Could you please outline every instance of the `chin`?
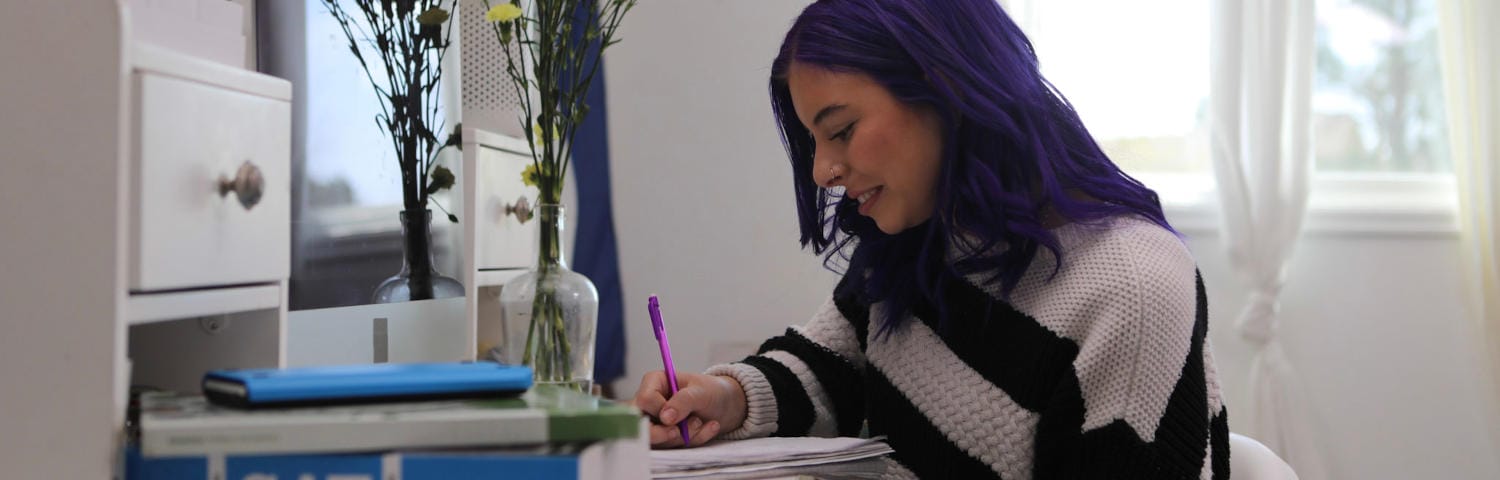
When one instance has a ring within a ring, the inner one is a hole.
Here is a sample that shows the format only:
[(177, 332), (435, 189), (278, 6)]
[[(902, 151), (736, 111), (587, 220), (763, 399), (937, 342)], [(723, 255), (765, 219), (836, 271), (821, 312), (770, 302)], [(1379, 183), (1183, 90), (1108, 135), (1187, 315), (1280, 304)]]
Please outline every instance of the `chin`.
[(883, 220), (876, 218), (875, 222), (879, 230), (888, 235), (895, 235), (909, 228), (909, 225), (892, 221)]

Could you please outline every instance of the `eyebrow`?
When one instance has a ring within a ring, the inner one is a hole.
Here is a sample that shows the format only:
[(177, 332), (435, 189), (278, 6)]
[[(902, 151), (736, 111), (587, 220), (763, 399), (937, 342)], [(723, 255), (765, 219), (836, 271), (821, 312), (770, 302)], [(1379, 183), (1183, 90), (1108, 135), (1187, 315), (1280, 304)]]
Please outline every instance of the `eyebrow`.
[(818, 125), (828, 116), (836, 112), (844, 109), (847, 106), (843, 104), (835, 104), (824, 107), (816, 114), (814, 120), (814, 126)]

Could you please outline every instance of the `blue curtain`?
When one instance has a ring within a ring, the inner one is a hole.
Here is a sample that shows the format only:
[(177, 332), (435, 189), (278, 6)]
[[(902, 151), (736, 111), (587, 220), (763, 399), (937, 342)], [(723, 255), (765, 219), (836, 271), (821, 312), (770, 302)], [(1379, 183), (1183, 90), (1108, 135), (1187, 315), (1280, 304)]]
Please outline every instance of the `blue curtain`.
[[(576, 132), (572, 161), (577, 185), (578, 206), (573, 269), (594, 281), (600, 297), (594, 378), (596, 383), (606, 385), (624, 375), (626, 347), (623, 329), (624, 313), (615, 230), (613, 224), (609, 162), (607, 108), (604, 67), (600, 65), (587, 96), (589, 113)], [(581, 24), (575, 31), (582, 31)]]

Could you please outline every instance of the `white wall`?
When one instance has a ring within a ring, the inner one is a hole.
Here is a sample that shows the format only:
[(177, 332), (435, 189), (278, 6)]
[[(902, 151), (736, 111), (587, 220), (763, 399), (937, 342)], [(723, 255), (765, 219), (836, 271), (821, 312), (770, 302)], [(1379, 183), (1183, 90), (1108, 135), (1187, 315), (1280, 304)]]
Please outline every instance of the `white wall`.
[[(640, 3), (621, 27), (622, 43), (611, 49), (607, 64), (616, 227), (619, 238), (629, 347), (627, 378), (616, 385), (621, 394), (630, 395), (643, 372), (661, 368), (644, 307), (647, 294), (661, 294), (678, 368), (696, 372), (737, 348), (748, 349), (791, 324), (803, 322), (827, 294), (836, 278), (808, 253), (799, 251), (788, 167), (771, 119), (766, 90), (767, 68), (790, 22), (808, 1), (654, 0)], [(1463, 307), (1456, 236), (1449, 234), (1389, 235), (1310, 233), (1294, 257), (1283, 302), (1283, 332), (1289, 357), (1301, 369), (1335, 479), (1500, 478), (1496, 444), (1487, 433), (1495, 403), (1486, 400), (1479, 354)], [(1234, 319), (1246, 299), (1214, 232), (1188, 232), (1209, 291), (1212, 339), (1234, 429), (1237, 405), (1247, 405), (1249, 347), (1233, 330)]]
[[(1281, 334), (1289, 358), (1300, 371), (1332, 479), (1500, 478), (1494, 439), (1486, 433), (1495, 410), (1480, 367), (1482, 356), (1464, 307), (1457, 236), (1451, 235), (1345, 235), (1333, 233), (1306, 233), (1290, 264), (1282, 304)], [(1244, 285), (1232, 272), (1217, 234), (1189, 232), (1191, 247), (1203, 273), (1210, 304), (1210, 335), (1233, 429), (1242, 429), (1248, 402), (1250, 347), (1234, 330), (1234, 321), (1246, 302)]]
[(714, 348), (753, 348), (788, 325), (804, 321), (827, 295), (836, 279), (809, 253), (800, 252), (788, 164), (774, 129), (766, 91), (769, 64), (790, 21), (806, 1), (651, 0), (637, 4), (620, 29), (621, 42), (607, 53), (607, 79), (615, 222), (619, 243), (629, 351), (627, 377), (617, 386), (621, 392), (633, 392), (643, 371), (662, 368), (646, 314), (646, 296), (659, 294), (678, 368), (694, 372), (707, 367)]

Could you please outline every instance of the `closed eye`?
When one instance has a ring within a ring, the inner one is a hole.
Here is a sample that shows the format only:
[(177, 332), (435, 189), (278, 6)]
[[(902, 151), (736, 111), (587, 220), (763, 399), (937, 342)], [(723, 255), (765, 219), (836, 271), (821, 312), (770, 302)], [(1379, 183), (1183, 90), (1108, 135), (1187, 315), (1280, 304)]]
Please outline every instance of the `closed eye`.
[(833, 135), (828, 140), (833, 141), (839, 140), (848, 141), (853, 129), (857, 122), (852, 122), (847, 126), (843, 129)]

